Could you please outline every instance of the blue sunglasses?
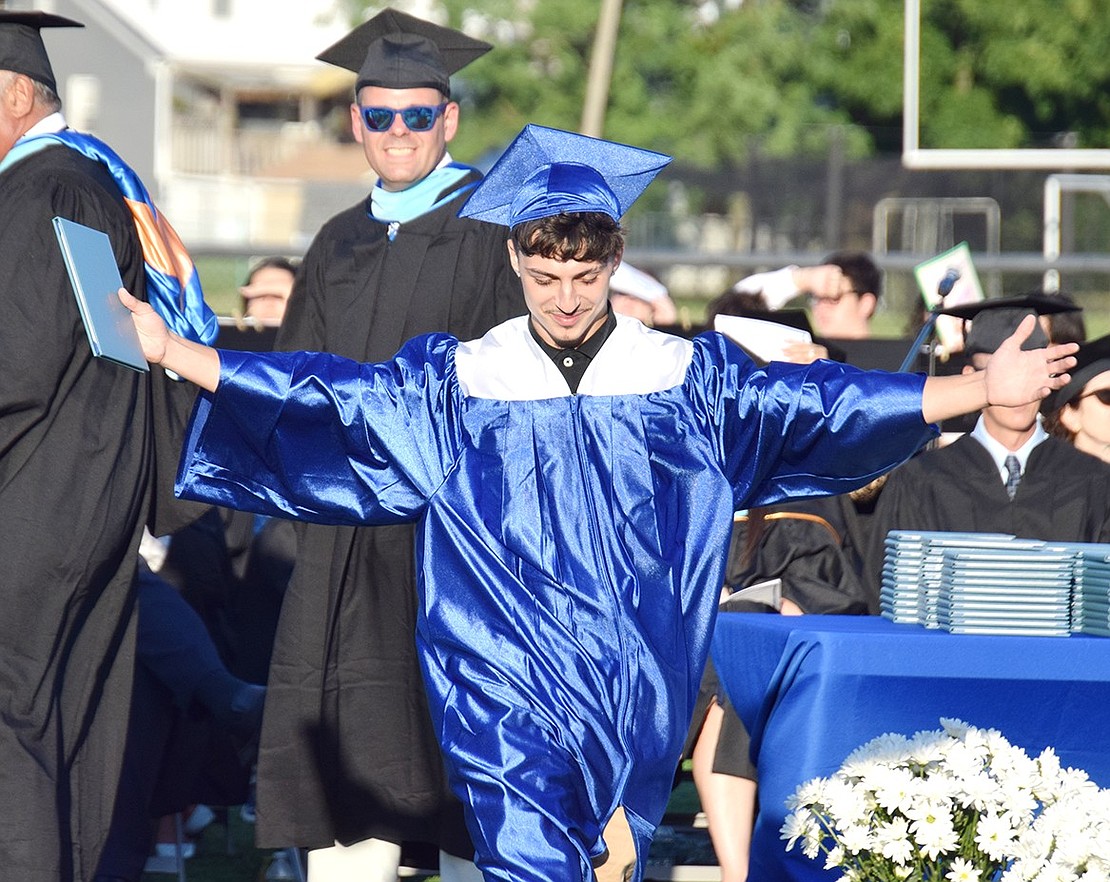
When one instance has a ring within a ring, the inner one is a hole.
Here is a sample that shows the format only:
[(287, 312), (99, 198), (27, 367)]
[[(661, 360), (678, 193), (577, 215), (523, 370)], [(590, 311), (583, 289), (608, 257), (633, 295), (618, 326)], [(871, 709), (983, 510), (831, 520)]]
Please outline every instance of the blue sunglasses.
[(449, 104), (445, 102), (437, 106), (413, 106), (402, 109), (383, 107), (368, 107), (358, 106), (361, 116), (367, 129), (374, 132), (384, 132), (392, 127), (395, 117), (399, 114), (408, 129), (415, 132), (429, 131)]

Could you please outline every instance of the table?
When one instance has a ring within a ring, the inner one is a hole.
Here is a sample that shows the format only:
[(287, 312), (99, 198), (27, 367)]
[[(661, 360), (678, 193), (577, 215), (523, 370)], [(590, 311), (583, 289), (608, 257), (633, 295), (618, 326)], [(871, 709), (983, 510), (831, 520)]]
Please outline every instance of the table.
[(1110, 639), (1080, 635), (1065, 637), (962, 636), (874, 617), (826, 616), (793, 617), (742, 613), (720, 614), (713, 639), (713, 658), (723, 685), (752, 736), (752, 754), (758, 765), (760, 806), (753, 838), (750, 879), (765, 882), (836, 879), (840, 874), (804, 857), (797, 846), (787, 854), (778, 833), (786, 814), (785, 800), (803, 781), (832, 774), (851, 751), (879, 734), (938, 729), (940, 717), (953, 717), (979, 727), (998, 729), (1011, 742), (1033, 755), (1052, 745), (1064, 765), (1083, 769), (1102, 787), (1110, 786)]

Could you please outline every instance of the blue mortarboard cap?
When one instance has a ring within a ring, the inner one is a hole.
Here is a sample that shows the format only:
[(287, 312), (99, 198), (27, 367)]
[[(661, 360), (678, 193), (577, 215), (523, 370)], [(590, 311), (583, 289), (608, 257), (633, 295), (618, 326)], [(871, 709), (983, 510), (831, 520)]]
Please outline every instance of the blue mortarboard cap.
[(530, 124), (526, 126), (505, 151), (462, 208), (458, 215), (513, 227), (523, 222), (564, 213), (600, 211), (618, 221), (671, 158), (665, 154), (555, 129)]

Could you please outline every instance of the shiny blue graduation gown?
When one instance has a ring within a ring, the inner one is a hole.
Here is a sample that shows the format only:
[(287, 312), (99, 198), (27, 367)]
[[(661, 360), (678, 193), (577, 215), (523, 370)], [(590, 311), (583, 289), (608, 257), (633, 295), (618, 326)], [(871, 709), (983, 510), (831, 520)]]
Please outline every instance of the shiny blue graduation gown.
[(684, 341), (622, 318), (588, 370), (576, 396), (531, 337), (524, 317), (506, 323), (468, 344), (442, 334), (415, 338), (387, 364), (360, 364), (329, 355), (223, 353), (219, 390), (199, 402), (178, 479), (181, 494), (223, 505), (326, 523), (377, 524), (416, 520), (421, 599), (417, 636), (433, 716), (454, 788), (466, 806), (479, 864), (490, 881), (591, 879), (590, 859), (604, 852), (601, 831), (618, 804), (624, 807), (642, 859), (665, 808), (706, 656), (726, 560), (733, 510), (799, 496), (841, 493), (866, 483), (912, 454), (932, 432), (921, 419), (922, 376), (868, 373), (830, 362), (757, 368), (739, 349), (715, 333)]

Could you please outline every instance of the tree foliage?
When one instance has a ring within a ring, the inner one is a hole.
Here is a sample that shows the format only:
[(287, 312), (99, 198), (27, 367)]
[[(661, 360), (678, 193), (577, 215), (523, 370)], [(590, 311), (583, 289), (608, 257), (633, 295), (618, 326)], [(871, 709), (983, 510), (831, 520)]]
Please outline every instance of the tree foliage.
[[(821, 154), (834, 136), (850, 155), (898, 148), (901, 139), (903, 0), (624, 0), (604, 136), (675, 154), (688, 164), (710, 168), (742, 163), (755, 149), (770, 155)], [(1102, 0), (923, 0), (921, 31), (921, 145), (931, 147), (1103, 146), (1110, 135), (1110, 20)], [(600, 0), (441, 0), (444, 22), (492, 42), (496, 49), (454, 78), (466, 115), (452, 152), (468, 160), (501, 147), (528, 121), (572, 130), (579, 127)], [(359, 15), (375, 13), (379, 7), (350, 0)]]

